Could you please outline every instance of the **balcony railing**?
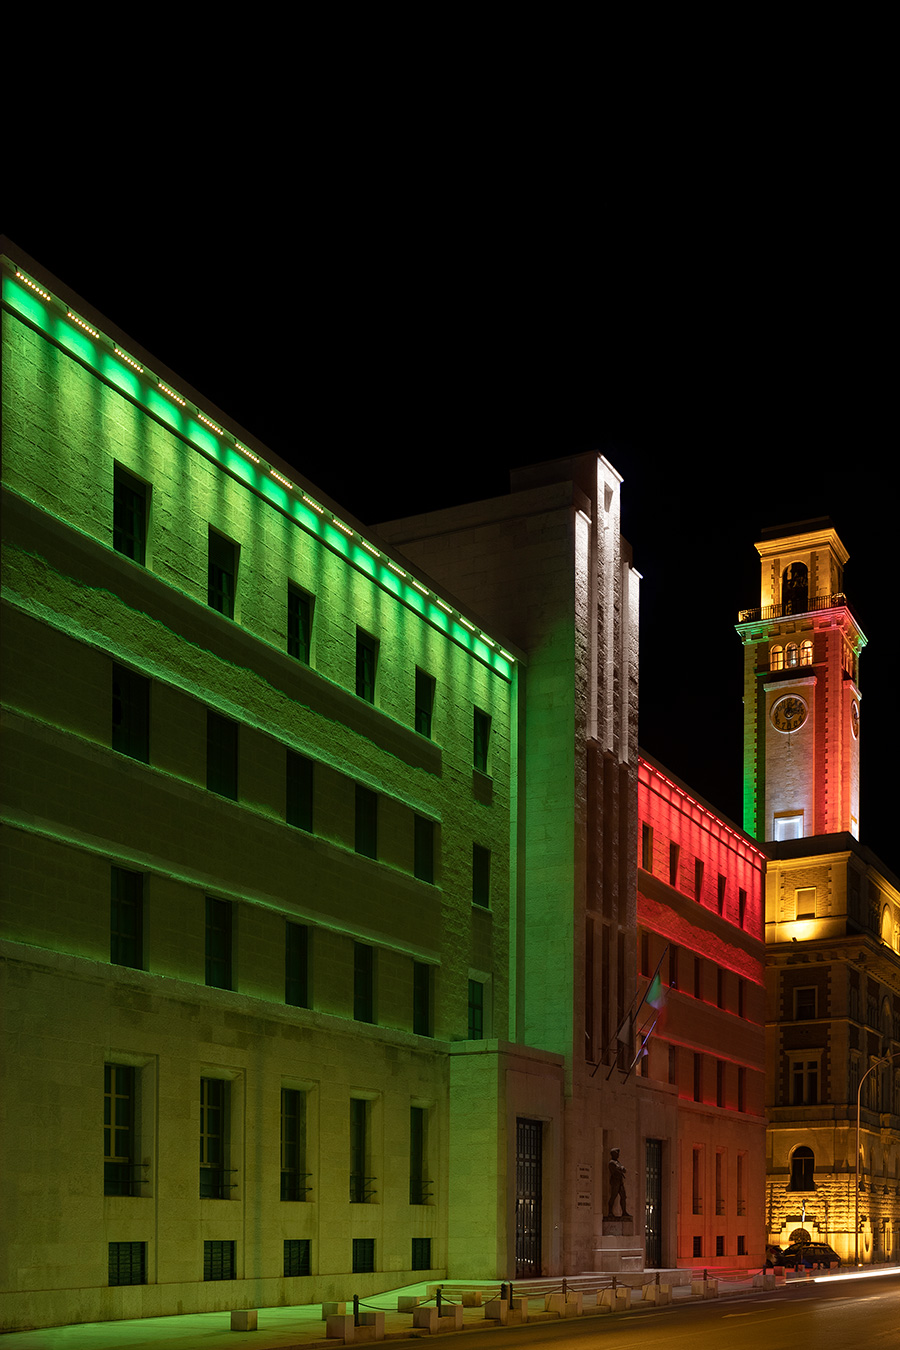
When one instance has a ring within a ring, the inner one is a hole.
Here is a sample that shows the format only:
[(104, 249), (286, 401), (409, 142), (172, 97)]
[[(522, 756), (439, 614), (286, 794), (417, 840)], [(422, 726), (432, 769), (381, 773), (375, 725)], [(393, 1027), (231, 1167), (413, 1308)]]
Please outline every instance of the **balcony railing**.
[(786, 605), (780, 604), (740, 610), (738, 619), (739, 623), (767, 620), (842, 606), (847, 604), (846, 596), (842, 593), (836, 593), (832, 595), (808, 597), (804, 604), (794, 601)]

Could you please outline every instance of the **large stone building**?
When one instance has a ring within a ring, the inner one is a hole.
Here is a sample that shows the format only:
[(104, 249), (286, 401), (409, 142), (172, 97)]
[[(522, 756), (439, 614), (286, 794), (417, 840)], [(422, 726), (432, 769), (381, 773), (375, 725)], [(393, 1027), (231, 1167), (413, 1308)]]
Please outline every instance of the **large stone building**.
[(765, 915), (767, 982), (767, 1222), (771, 1241), (785, 1245), (798, 1230), (833, 1246), (845, 1260), (880, 1260), (900, 1252), (900, 883), (859, 840), (860, 653), (866, 641), (843, 592), (843, 568), (848, 555), (830, 522), (822, 519), (771, 531), (757, 544), (762, 576), (759, 608), (741, 611), (738, 632), (744, 644), (744, 825), (768, 851)]

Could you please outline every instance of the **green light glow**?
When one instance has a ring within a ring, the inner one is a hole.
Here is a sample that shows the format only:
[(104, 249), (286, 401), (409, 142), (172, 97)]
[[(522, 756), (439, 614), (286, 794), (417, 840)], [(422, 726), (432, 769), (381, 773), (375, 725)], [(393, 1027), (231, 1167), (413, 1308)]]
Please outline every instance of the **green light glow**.
[[(515, 659), (486, 641), (469, 621), (453, 615), (450, 607), (399, 566), (362, 541), (348, 525), (329, 518), (321, 508), (285, 479), (253, 455), (249, 458), (227, 443), (231, 436), (200, 411), (182, 412), (183, 398), (174, 391), (169, 396), (154, 376), (102, 334), (94, 341), (74, 323), (59, 300), (42, 301), (38, 293), (10, 275), (11, 261), (4, 257), (3, 304), (73, 356), (106, 383), (144, 409), (232, 477), (282, 512), (389, 594), (506, 680), (511, 679)], [(127, 368), (123, 361), (133, 362), (134, 370)], [(198, 418), (216, 430), (210, 431)]]

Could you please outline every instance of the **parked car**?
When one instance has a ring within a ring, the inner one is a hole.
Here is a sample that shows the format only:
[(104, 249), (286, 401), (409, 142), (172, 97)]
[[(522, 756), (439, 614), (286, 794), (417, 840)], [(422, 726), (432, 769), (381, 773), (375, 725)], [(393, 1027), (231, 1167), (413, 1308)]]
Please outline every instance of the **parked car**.
[(784, 1250), (781, 1256), (780, 1264), (789, 1269), (808, 1268), (819, 1266), (827, 1267), (833, 1264), (840, 1266), (842, 1260), (835, 1251), (828, 1244), (820, 1243), (807, 1243), (805, 1244), (793, 1244)]
[(770, 1268), (782, 1265), (783, 1250), (780, 1246), (773, 1244), (768, 1244), (766, 1251), (766, 1266)]

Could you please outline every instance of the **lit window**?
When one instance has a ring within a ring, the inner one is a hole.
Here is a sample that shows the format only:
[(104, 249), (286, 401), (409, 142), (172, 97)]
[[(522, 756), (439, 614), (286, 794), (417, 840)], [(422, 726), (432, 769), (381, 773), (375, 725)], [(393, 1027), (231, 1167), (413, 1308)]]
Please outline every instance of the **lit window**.
[(798, 646), (793, 643), (788, 643), (785, 648), (785, 668), (791, 668), (796, 667), (799, 663)]
[(800, 645), (800, 666), (811, 665), (813, 662), (813, 645), (811, 641), (807, 640)]
[(782, 646), (778, 645), (772, 647), (770, 651), (770, 670), (780, 670), (784, 668), (784, 652)]

